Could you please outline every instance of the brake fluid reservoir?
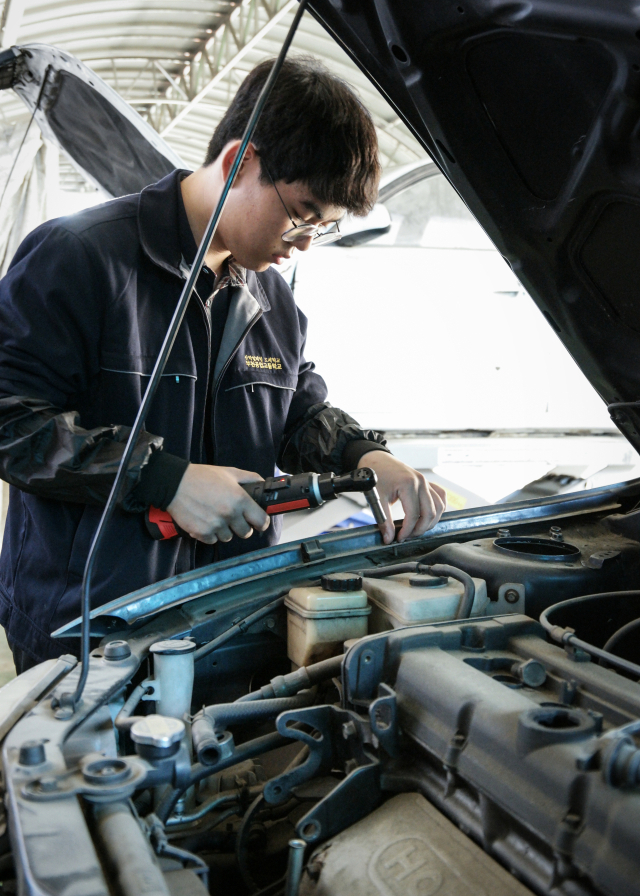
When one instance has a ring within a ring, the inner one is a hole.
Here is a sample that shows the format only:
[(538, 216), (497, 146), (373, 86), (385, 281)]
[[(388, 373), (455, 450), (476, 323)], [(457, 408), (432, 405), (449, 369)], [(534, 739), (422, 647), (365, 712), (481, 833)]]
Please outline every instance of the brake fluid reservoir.
[[(369, 629), (371, 634), (405, 626), (451, 620), (455, 618), (464, 590), (463, 584), (452, 578), (413, 574), (400, 574), (380, 579), (363, 579), (363, 587), (371, 600), (372, 612)], [(486, 614), (488, 599), (485, 579), (473, 578), (475, 593), (471, 616), (480, 616)]]
[(366, 592), (362, 587), (362, 578), (355, 573), (346, 572), (322, 576), (322, 587), (314, 586), (292, 588), (285, 600), (287, 609), (288, 631), (287, 649), (289, 658), (298, 666), (304, 666), (342, 653), (344, 640), (361, 638), (367, 634), (370, 609)]
[(194, 652), (197, 645), (190, 639), (156, 641), (149, 649), (154, 659), (154, 675), (158, 690), (158, 696), (156, 700), (158, 714), (180, 719), (190, 713), (194, 679)]

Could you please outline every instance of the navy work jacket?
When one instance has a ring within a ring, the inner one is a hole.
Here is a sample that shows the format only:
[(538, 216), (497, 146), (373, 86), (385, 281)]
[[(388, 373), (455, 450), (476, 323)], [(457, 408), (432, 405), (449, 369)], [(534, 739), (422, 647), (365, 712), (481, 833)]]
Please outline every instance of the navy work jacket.
[[(132, 424), (185, 281), (185, 268), (179, 249), (178, 210), (179, 170), (141, 192), (41, 226), (25, 239), (0, 287), (0, 396), (30, 396), (74, 419), (51, 447), (51, 427), (29, 440), (28, 456), (13, 465), (29, 472), (12, 490), (0, 563), (0, 618), (11, 643), (40, 659), (64, 652), (49, 634), (78, 615), (84, 562), (104, 504), (104, 493), (88, 504), (86, 495), (73, 501), (73, 462), (68, 466), (66, 500), (42, 496), (37, 483), (76, 432)], [(262, 273), (248, 272), (246, 287), (235, 287), (217, 361), (212, 371), (207, 314), (197, 295), (191, 299), (145, 427), (152, 436), (138, 464), (143, 465), (151, 450), (164, 450), (192, 462), (203, 462), (205, 406), (209, 377), (213, 376), (213, 420), (215, 463), (273, 475), (287, 429), (313, 406), (326, 401), (326, 386), (303, 356), (307, 320), (297, 308), (290, 290), (277, 271), (270, 269)], [(110, 524), (99, 554), (92, 597), (94, 607), (136, 589), (197, 566), (197, 543), (184, 537), (155, 543), (145, 529), (143, 514), (119, 509)], [(220, 546), (219, 559), (269, 545), (279, 538), (278, 520), (264, 533)], [(91, 466), (85, 455), (78, 467), (78, 482)], [(110, 467), (111, 482), (118, 461), (116, 456)], [(368, 438), (354, 429), (351, 438)]]

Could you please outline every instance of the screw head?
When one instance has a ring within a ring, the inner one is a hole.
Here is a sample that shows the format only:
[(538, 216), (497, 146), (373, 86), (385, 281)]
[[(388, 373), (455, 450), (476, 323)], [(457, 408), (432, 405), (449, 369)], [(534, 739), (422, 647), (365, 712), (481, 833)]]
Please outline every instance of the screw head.
[(46, 757), (44, 744), (47, 742), (44, 740), (32, 740), (23, 742), (20, 747), (19, 752), (19, 757), (18, 761), (21, 766), (33, 766), (41, 764), (45, 762)]
[(131, 654), (131, 648), (126, 640), (113, 640), (105, 645), (103, 653), (104, 659), (110, 661), (116, 661), (128, 658)]
[(510, 604), (514, 604), (518, 602), (520, 598), (520, 595), (518, 591), (514, 589), (507, 589), (504, 595), (505, 601)]
[(58, 790), (58, 783), (57, 779), (51, 776), (43, 776), (33, 783), (37, 790), (44, 793), (54, 792)]

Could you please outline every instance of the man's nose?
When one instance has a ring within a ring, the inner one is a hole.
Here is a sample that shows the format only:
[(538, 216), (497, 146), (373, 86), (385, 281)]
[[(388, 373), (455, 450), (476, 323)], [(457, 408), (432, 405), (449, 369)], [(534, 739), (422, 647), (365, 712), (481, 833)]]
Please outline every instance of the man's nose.
[(295, 247), (300, 251), (307, 251), (311, 246), (313, 242), (313, 237), (309, 236), (300, 240), (296, 240)]

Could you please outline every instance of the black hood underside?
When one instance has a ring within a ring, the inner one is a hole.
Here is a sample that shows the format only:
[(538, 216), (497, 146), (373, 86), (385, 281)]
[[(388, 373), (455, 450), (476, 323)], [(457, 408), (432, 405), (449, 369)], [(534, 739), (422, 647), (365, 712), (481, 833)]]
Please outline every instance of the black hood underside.
[(84, 177), (112, 198), (140, 191), (146, 186), (161, 179), (177, 167), (185, 167), (181, 159), (149, 125), (113, 90), (83, 63), (55, 47), (39, 44), (15, 47), (0, 54), (0, 90), (12, 87), (32, 113), (45, 138), (59, 147)]
[(637, 449), (640, 444), (640, 336), (640, 6), (631, 0), (397, 0), (313, 0), (313, 13), (383, 93), (419, 139), (481, 223), (596, 390), (610, 407), (613, 419)]

